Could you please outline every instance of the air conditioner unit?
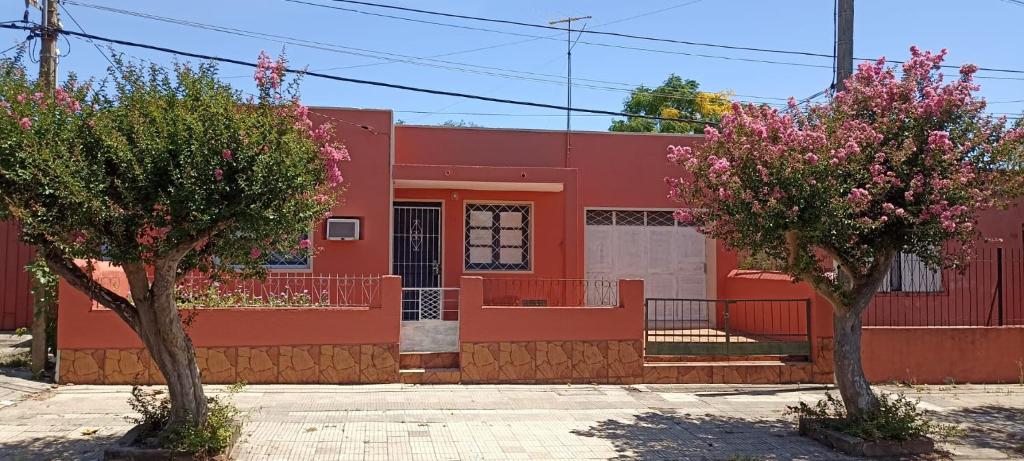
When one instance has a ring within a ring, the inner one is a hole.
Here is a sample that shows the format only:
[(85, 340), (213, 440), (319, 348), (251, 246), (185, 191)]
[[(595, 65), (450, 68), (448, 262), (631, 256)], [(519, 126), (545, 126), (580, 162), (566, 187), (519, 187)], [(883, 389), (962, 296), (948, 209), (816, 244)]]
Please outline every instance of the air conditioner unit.
[(360, 223), (358, 218), (331, 218), (327, 220), (326, 231), (326, 240), (358, 240), (360, 237)]

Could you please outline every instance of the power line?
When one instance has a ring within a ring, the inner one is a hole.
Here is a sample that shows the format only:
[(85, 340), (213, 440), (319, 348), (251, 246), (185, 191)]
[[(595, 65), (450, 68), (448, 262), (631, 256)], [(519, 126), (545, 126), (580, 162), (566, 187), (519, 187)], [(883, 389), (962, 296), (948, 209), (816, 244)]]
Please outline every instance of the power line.
[[(64, 3), (125, 15), (245, 37), (271, 40), (280, 43), (332, 52), (365, 57), (392, 62), (396, 62), (497, 77), (532, 81), (557, 85), (564, 85), (563, 76), (491, 66), (486, 66), (365, 49), (346, 46), (325, 42), (211, 24), (92, 4), (70, 0)], [(576, 80), (625, 86), (630, 88), (617, 88), (599, 85), (573, 83), (574, 87), (630, 93), (637, 87), (646, 85), (594, 79), (578, 78)], [(464, 66), (496, 71), (518, 73), (531, 76), (552, 78), (557, 80), (535, 78), (462, 68), (456, 66)], [(741, 98), (784, 101), (788, 98), (749, 95), (733, 95)], [(674, 99), (690, 99), (686, 97), (662, 93), (651, 93), (658, 96)], [(396, 57), (392, 58), (372, 55), (373, 53)], [(442, 63), (434, 64), (414, 61), (424, 61)], [(692, 4), (692, 2), (675, 6), (677, 7)], [(319, 69), (322, 70), (334, 70), (339, 68)], [(355, 67), (347, 66), (339, 69)]]
[[(58, 5), (61, 9), (72, 21), (79, 30), (84, 33), (86, 32), (79, 22), (77, 21), (71, 13), (62, 3), (58, 3)], [(102, 50), (98, 44), (91, 40), (88, 40), (104, 58), (113, 68), (114, 64), (110, 57)]]
[[(788, 50), (699, 42), (605, 31), (591, 30), (572, 30), (573, 32), (659, 42), (745, 51), (814, 57), (833, 59), (835, 54), (830, 54), (796, 50)], [(496, 18), (488, 18), (377, 3), (358, 0), (329, 0), (333, 2), (362, 5), (445, 17), (552, 30), (564, 31), (564, 29), (547, 25), (528, 23)], [(438, 25), (514, 35), (523, 35), (510, 32), (433, 22), (367, 12), (353, 9), (315, 3), (302, 0), (284, 0), (289, 2), (353, 12), (409, 21), (430, 23)], [(979, 67), (978, 70), (993, 72), (1015, 73), (1024, 74), (1024, 70), (999, 68)], [(854, 58), (860, 61), (876, 61), (872, 58)], [(590, 42), (579, 42), (586, 44), (600, 46), (609, 44), (597, 44)], [(893, 63), (901, 64), (905, 61), (893, 60), (887, 60)], [(954, 65), (944, 65), (945, 68), (960, 68)], [(1020, 2), (1024, 4), (1024, 0), (1015, 0)]]
[[(657, 53), (661, 54), (682, 55), (696, 57), (755, 63), (783, 65), (814, 68), (830, 68), (830, 66), (783, 61), (715, 55), (678, 51), (654, 49), (614, 44), (584, 41), (580, 40), (578, 43), (591, 46)], [(300, 0), (284, 0), (288, 2), (344, 11), (411, 22), (422, 23), (453, 28), (480, 31), (523, 37), (531, 38), (522, 42), (532, 41), (533, 39), (558, 40), (554, 37), (534, 35), (503, 31), (417, 19), (364, 11), (332, 5), (326, 5)]]
[[(479, 100), (498, 103), (561, 110), (570, 109), (560, 105), (492, 97), (452, 91), (417, 87), (399, 84), (331, 75), (322, 73), (285, 68), (285, 71), (331, 80), (396, 89), (437, 95)], [(170, 48), (124, 40), (109, 38), (96, 35), (66, 30), (56, 30), (57, 33), (83, 38), (97, 40), (120, 45), (157, 51), (199, 59), (220, 62), (255, 68), (259, 67), (256, 63), (211, 55), (189, 52)], [(596, 109), (570, 108), (575, 112), (598, 114), (625, 117), (634, 117), (654, 120), (716, 125), (716, 122), (679, 118), (670, 118)], [(32, 30), (28, 27), (0, 24), (0, 28), (23, 30)]]
[[(647, 36), (605, 31), (591, 30), (573, 30), (571, 31), (595, 35), (600, 35), (660, 42), (727, 49), (771, 53), (820, 57), (832, 57), (828, 54), (800, 51), (771, 49), (699, 42)], [(512, 25), (559, 31), (564, 33), (565, 29), (548, 25), (535, 24), (496, 18), (488, 18), (450, 13), (384, 4), (355, 0), (329, 0), (335, 2), (353, 4), (425, 14), (446, 17)]]

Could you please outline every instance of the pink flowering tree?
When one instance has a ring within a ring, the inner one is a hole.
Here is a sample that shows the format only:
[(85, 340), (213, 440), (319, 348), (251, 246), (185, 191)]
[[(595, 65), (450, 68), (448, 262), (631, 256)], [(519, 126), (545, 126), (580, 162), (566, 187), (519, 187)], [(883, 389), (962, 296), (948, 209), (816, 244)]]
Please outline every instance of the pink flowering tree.
[[(1024, 128), (1008, 129), (1004, 120), (984, 115), (985, 102), (971, 96), (978, 88), (972, 79), (977, 67), (965, 64), (956, 78), (946, 81), (939, 68), (946, 51), (935, 54), (911, 48), (912, 55), (900, 71), (886, 67), (884, 59), (864, 64), (845, 82), (846, 88), (827, 103), (800, 112), (791, 98), (788, 111), (736, 103), (717, 128), (705, 128), (706, 142), (696, 148), (669, 147), (668, 158), (686, 171), (680, 178), (669, 178), (670, 196), (687, 205), (676, 212), (677, 220), (697, 225), (700, 231), (734, 249), (762, 253), (779, 261), (787, 274), (810, 284), (834, 306), (835, 378), (849, 415), (854, 418), (879, 407), (862, 370), (860, 355), (861, 315), (881, 285), (897, 252), (915, 255), (934, 268), (961, 266), (978, 238), (977, 213), (1020, 194), (1020, 165)], [(941, 251), (947, 241), (964, 249), (953, 254)]]
[[(19, 220), (22, 240), (36, 247), (50, 268), (72, 285), (117, 314), (140, 337), (168, 383), (171, 404), (169, 428), (205, 423), (207, 408), (194, 353), (174, 300), (177, 280), (193, 271), (259, 276), (268, 256), (273, 253), (306, 254), (313, 250), (304, 236), (342, 194), (341, 163), (349, 159), (346, 149), (332, 140), (331, 125), (314, 126), (298, 99), (296, 81), (285, 81), (285, 62), (261, 54), (255, 75), (257, 95), (247, 97), (218, 80), (216, 66), (179, 64), (172, 69), (132, 64), (117, 58), (104, 85), (81, 83), (71, 76), (51, 97), (27, 75), (19, 61), (0, 61), (0, 217)], [(131, 294), (125, 297), (92, 280), (89, 261), (103, 259), (124, 270)]]

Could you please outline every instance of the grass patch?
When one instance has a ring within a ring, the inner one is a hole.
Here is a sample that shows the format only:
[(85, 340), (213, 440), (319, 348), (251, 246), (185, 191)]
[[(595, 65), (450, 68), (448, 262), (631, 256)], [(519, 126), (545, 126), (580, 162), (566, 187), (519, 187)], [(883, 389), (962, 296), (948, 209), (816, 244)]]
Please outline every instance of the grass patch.
[(957, 439), (964, 435), (964, 430), (954, 425), (938, 423), (928, 418), (928, 412), (919, 408), (918, 401), (912, 400), (901, 393), (896, 394), (884, 393), (877, 394), (880, 406), (877, 411), (855, 418), (849, 418), (842, 400), (827, 391), (824, 399), (820, 400), (813, 406), (803, 402), (796, 406), (788, 406), (786, 414), (817, 421), (822, 427), (871, 441), (904, 441), (922, 437), (929, 437), (941, 440)]

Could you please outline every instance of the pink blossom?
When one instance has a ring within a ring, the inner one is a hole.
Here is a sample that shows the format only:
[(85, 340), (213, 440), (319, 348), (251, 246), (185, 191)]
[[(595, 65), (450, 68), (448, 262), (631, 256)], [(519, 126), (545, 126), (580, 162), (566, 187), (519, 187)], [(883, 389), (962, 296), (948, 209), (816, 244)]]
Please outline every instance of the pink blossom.
[(26, 100), (27, 99), (25, 94), (19, 94), (16, 98), (16, 100), (20, 103), (24, 103)]
[(689, 224), (693, 223), (694, 218), (692, 214), (688, 211), (680, 209), (676, 209), (673, 214), (674, 219), (679, 222), (685, 224)]
[(299, 242), (299, 248), (303, 249), (307, 249), (309, 248), (311, 244), (310, 240), (306, 239), (301, 239)]
[(221, 181), (223, 178), (223, 170), (219, 168), (216, 168), (214, 172), (214, 176), (217, 181)]
[(260, 249), (258, 248), (252, 247), (249, 254), (251, 258), (255, 259), (260, 257), (262, 253)]
[(28, 118), (21, 118), (19, 122), (20, 127), (24, 130), (28, 130), (32, 127), (32, 123), (30, 119)]
[(232, 160), (233, 156), (232, 151), (228, 149), (224, 149), (222, 152), (222, 158), (229, 161)]
[(813, 153), (808, 153), (804, 158), (809, 164), (814, 165), (819, 161), (819, 157)]

